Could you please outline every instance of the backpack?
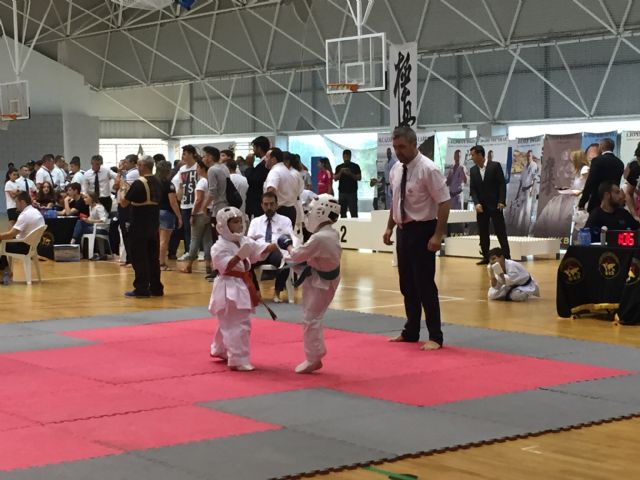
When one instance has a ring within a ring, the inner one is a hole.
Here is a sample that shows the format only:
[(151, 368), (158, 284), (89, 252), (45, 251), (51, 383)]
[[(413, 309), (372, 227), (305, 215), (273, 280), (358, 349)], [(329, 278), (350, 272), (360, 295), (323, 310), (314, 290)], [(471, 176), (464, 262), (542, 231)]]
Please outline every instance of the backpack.
[(229, 177), (226, 177), (226, 196), (227, 202), (231, 207), (241, 208), (242, 204), (243, 204), (242, 197)]

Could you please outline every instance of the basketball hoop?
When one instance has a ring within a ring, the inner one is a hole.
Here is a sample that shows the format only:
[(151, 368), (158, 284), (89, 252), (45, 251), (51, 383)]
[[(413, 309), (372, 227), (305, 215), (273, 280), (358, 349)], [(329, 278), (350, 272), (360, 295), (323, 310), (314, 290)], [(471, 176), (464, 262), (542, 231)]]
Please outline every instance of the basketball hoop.
[(347, 95), (357, 92), (359, 88), (359, 84), (355, 83), (328, 83), (327, 86), (327, 91), (329, 103), (332, 105), (342, 105), (346, 103)]

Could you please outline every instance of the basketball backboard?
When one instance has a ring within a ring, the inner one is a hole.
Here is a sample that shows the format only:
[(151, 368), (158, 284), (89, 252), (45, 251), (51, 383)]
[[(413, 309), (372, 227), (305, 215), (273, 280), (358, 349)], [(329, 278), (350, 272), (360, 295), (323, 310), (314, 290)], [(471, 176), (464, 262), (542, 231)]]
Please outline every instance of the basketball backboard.
[(21, 120), (30, 118), (30, 109), (28, 85), (28, 81), (20, 81), (0, 84), (0, 116), (4, 121), (13, 120)]
[(357, 36), (338, 38), (326, 40), (326, 80), (328, 94), (345, 93), (351, 93), (350, 88), (338, 89), (330, 89), (329, 86), (339, 84), (358, 84), (357, 92), (361, 92), (381, 90), (386, 90), (386, 38), (384, 33), (377, 33)]

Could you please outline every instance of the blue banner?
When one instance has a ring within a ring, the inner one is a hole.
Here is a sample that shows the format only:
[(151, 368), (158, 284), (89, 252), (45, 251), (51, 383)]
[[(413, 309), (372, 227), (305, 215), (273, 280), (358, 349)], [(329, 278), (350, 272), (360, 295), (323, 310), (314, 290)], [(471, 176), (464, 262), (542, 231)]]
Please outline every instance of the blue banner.
[(583, 132), (582, 137), (582, 143), (581, 148), (584, 150), (593, 143), (597, 143), (604, 138), (610, 138), (615, 142), (616, 146), (614, 152), (617, 156), (619, 151), (618, 132), (616, 131), (611, 131), (609, 132), (595, 133), (587, 132)]

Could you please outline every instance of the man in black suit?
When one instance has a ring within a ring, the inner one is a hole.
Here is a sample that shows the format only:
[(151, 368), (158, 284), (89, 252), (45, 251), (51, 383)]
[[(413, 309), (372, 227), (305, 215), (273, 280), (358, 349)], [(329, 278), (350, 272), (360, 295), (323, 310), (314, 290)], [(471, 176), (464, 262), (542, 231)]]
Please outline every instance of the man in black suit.
[(253, 155), (248, 156), (247, 160), (250, 165), (245, 172), (249, 187), (248, 188), (246, 199), (245, 211), (249, 218), (254, 218), (262, 215), (263, 213), (261, 202), (264, 184), (269, 173), (269, 169), (266, 165), (266, 154), (271, 148), (269, 139), (263, 136), (259, 136), (252, 141)]
[(603, 182), (610, 182), (616, 185), (620, 185), (622, 176), (624, 171), (624, 164), (619, 158), (614, 155), (615, 142), (609, 138), (604, 138), (599, 143), (601, 154), (592, 159), (589, 172), (578, 207), (582, 211), (588, 202), (587, 209), (589, 213), (600, 205), (601, 199), (599, 198), (598, 189)]
[(494, 230), (505, 258), (510, 259), (510, 252), (503, 213), (506, 202), (506, 185), (503, 171), (500, 163), (485, 159), (485, 151), (482, 146), (476, 145), (470, 149), (471, 157), (475, 164), (470, 171), (470, 193), (476, 209), (481, 252), (483, 259), (476, 263), (483, 266), (489, 263), (488, 253), (490, 248), (489, 227), (490, 219), (493, 223)]

